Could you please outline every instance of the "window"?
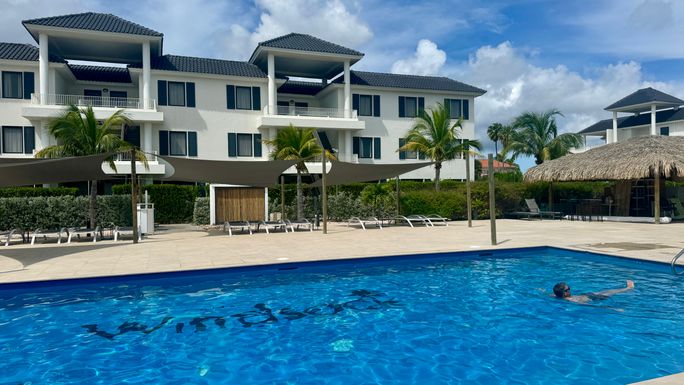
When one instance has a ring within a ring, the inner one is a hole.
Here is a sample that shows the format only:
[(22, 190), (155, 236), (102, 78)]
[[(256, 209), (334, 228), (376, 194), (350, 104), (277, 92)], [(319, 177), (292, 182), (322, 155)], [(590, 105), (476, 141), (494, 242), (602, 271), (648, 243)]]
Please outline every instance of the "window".
[(169, 154), (175, 156), (187, 156), (187, 136), (185, 132), (169, 132)]
[(381, 159), (381, 138), (377, 137), (353, 137), (353, 154), (357, 154), (360, 159)]
[[(405, 150), (399, 152), (399, 158), (400, 160), (411, 159), (418, 159), (418, 154), (416, 151), (412, 150)], [(402, 148), (406, 143), (406, 139), (404, 138), (399, 138), (399, 148)]]
[(2, 71), (2, 85), (3, 89), (2, 96), (4, 98), (19, 99), (23, 99), (23, 80), (21, 72), (10, 72)]
[(175, 131), (159, 130), (159, 154), (162, 155), (183, 156), (196, 157), (198, 153), (197, 148), (197, 132), (193, 131)]
[(23, 153), (23, 127), (12, 127), (6, 126), (2, 128), (2, 135), (3, 153)]
[(415, 97), (407, 97), (406, 96), (404, 105), (405, 111), (405, 117), (416, 117), (417, 115), (417, 101)]
[(660, 130), (660, 135), (663, 136), (669, 136), (669, 127), (661, 127)]
[(359, 100), (358, 115), (361, 116), (372, 116), (372, 96), (370, 95), (361, 95), (359, 96)]
[(111, 99), (112, 98), (127, 98), (127, 92), (125, 91), (110, 91), (109, 95)]
[(251, 87), (236, 87), (236, 109), (250, 110), (252, 109), (251, 102)]
[(168, 106), (185, 106), (185, 83), (179, 82), (168, 82)]
[(237, 156), (244, 157), (252, 157), (252, 152), (253, 140), (251, 134), (237, 134), (238, 145), (237, 152)]
[(359, 158), (363, 159), (372, 158), (373, 153), (372, 150), (372, 138), (367, 137), (363, 137), (359, 139), (360, 141), (359, 154), (358, 152)]
[(453, 119), (463, 118), (464, 121), (469, 119), (469, 99), (444, 99), (444, 105), (450, 108), (450, 118)]

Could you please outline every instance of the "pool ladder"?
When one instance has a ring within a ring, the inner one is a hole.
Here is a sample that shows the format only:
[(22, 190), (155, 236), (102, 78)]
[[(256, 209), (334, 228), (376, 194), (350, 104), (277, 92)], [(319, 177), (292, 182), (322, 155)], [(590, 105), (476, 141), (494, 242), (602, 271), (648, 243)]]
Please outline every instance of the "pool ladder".
[(676, 263), (678, 259), (684, 255), (684, 249), (682, 249), (674, 256), (671, 262), (671, 268), (673, 273), (677, 275), (679, 275), (684, 274), (684, 268), (682, 271), (678, 272), (676, 270)]

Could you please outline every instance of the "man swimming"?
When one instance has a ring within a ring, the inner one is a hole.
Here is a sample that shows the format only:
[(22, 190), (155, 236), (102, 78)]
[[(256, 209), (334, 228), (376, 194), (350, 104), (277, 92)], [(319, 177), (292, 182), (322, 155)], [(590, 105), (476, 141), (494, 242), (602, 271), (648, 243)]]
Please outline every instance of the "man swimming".
[(627, 279), (625, 288), (606, 290), (594, 293), (586, 293), (573, 296), (568, 285), (564, 282), (557, 283), (553, 288), (554, 295), (558, 298), (576, 303), (585, 304), (594, 300), (603, 300), (609, 298), (610, 296), (628, 291), (634, 289), (634, 282)]

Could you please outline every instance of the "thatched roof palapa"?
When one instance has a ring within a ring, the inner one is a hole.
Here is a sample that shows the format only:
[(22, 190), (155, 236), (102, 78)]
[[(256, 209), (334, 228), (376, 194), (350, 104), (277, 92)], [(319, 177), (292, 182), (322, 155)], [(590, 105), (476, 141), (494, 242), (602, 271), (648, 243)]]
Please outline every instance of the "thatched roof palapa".
[(655, 177), (655, 170), (660, 169), (660, 176), (667, 178), (684, 176), (684, 137), (670, 136), (644, 136), (637, 137), (591, 149), (582, 153), (572, 154), (553, 160), (547, 161), (542, 164), (529, 169), (525, 174), (525, 181), (565, 181), (632, 180), (650, 178)]

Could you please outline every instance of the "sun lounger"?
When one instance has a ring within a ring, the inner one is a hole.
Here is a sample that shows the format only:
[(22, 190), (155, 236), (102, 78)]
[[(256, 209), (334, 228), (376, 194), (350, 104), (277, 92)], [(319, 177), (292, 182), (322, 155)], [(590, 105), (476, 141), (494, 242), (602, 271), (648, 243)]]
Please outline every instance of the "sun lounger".
[(100, 226), (98, 226), (94, 229), (90, 228), (72, 228), (68, 229), (67, 243), (71, 243), (71, 241), (74, 235), (80, 240), (82, 235), (84, 238), (91, 237), (93, 243), (97, 242), (98, 238), (102, 239), (103, 235)]
[(396, 225), (397, 224), (403, 222), (407, 223), (411, 228), (415, 227), (413, 223), (421, 223), (427, 227), (429, 227), (433, 226), (430, 221), (427, 220), (426, 217), (419, 215), (412, 215), (406, 216), (398, 215), (400, 216), (396, 216), (394, 221)]
[(286, 220), (287, 225), (289, 226), (292, 232), (301, 228), (308, 230), (311, 232), (313, 231), (313, 223), (306, 219), (301, 219), (303, 220)]
[[(125, 227), (115, 226), (113, 231), (114, 241), (118, 241), (121, 237), (125, 235), (129, 235), (133, 238), (133, 227)], [(142, 239), (142, 234), (139, 227), (138, 228), (138, 240), (141, 241)]]
[(264, 228), (267, 234), (271, 234), (269, 230), (275, 231), (280, 230), (285, 230), (283, 231), (287, 233), (287, 226), (288, 226), (285, 222), (280, 220), (281, 221), (262, 221), (257, 224), (256, 230), (258, 233), (261, 228)]
[(374, 217), (370, 218), (362, 219), (358, 217), (353, 217), (348, 220), (347, 225), (348, 227), (353, 224), (359, 224), (363, 230), (366, 230), (366, 226), (375, 226), (382, 230), (383, 229), (382, 225), (382, 221), (381, 221)]
[(562, 217), (563, 213), (558, 211), (542, 211), (537, 204), (535, 199), (525, 199), (526, 205), (527, 205), (530, 212), (537, 213), (543, 218), (545, 216), (550, 216), (552, 220), (553, 219), (555, 219), (558, 215), (558, 217)]
[(37, 238), (42, 238), (44, 242), (51, 238), (56, 238), (58, 244), (61, 244), (63, 235), (66, 237), (69, 233), (67, 229), (63, 227), (59, 229), (36, 229), (33, 233), (31, 237), (31, 245), (34, 245)]
[(223, 231), (228, 231), (231, 237), (234, 229), (239, 230), (243, 233), (246, 229), (251, 236), (253, 233), (253, 224), (248, 221), (226, 221), (223, 226)]
[(436, 224), (443, 224), (444, 226), (448, 226), (448, 218), (443, 217), (437, 214), (431, 214), (423, 217), (430, 222), (433, 227)]
[(0, 238), (5, 237), (4, 247), (5, 246), (9, 246), (12, 240), (12, 238), (16, 235), (20, 235), (22, 238), (22, 242), (23, 240), (23, 234), (21, 230), (19, 229), (13, 229), (8, 231), (0, 232)]

